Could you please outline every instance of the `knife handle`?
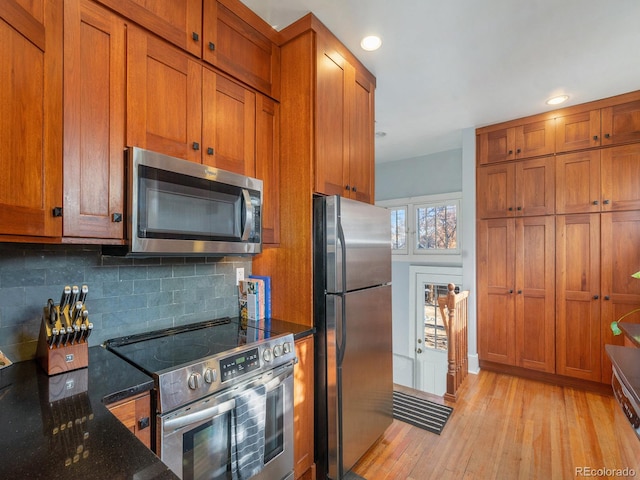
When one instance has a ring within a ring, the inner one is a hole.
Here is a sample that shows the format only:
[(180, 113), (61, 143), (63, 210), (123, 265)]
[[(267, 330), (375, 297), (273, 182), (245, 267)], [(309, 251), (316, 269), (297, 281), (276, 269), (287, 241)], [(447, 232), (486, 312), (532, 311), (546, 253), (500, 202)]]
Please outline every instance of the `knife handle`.
[(78, 299), (78, 301), (82, 303), (83, 304), (85, 303), (88, 292), (88, 286), (86, 285), (82, 285)]
[(68, 302), (69, 304), (69, 309), (71, 310), (75, 305), (78, 299), (80, 291), (79, 287), (76, 285), (74, 285), (71, 290), (71, 294)]
[(62, 294), (59, 309), (60, 307), (60, 312), (62, 312), (69, 302), (71, 294), (71, 287), (69, 286), (65, 286)]
[(92, 332), (93, 328), (93, 324), (91, 323), (89, 323), (87, 327), (87, 333), (86, 331), (85, 341), (88, 341), (88, 339)]

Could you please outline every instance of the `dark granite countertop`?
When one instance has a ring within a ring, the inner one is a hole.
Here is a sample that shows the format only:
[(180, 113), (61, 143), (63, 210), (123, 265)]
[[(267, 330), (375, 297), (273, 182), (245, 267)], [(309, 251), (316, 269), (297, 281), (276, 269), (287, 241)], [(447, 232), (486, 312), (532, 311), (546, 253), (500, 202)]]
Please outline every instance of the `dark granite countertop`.
[(35, 361), (19, 362), (0, 370), (0, 479), (63, 479), (67, 480), (106, 479), (178, 479), (175, 475), (118, 420), (108, 411), (105, 405), (149, 390), (154, 386), (152, 379), (100, 346), (89, 348), (89, 367), (49, 377)]
[[(128, 479), (178, 479), (153, 452), (145, 447), (120, 421), (107, 410), (106, 405), (152, 389), (152, 379), (120, 358), (99, 346), (89, 348), (89, 367), (49, 377), (35, 360), (16, 363), (0, 371), (0, 479), (34, 479), (96, 480)], [(314, 328), (276, 319), (268, 319), (265, 327), (273, 335), (288, 332), (293, 333), (296, 340), (314, 334)]]
[(612, 362), (614, 368), (617, 372), (621, 381), (633, 397), (636, 403), (640, 405), (640, 349), (633, 347), (627, 347), (615, 345), (605, 345), (606, 351)]
[(617, 325), (629, 339), (638, 347), (640, 347), (640, 324), (622, 322)]

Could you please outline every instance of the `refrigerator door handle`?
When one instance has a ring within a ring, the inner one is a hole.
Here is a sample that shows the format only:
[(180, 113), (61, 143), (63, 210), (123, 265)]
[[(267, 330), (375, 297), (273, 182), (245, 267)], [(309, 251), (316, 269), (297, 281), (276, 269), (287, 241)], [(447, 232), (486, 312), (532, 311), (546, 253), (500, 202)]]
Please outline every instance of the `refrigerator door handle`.
[[(341, 311), (340, 328), (339, 343), (337, 346), (337, 365), (339, 368), (342, 364), (346, 347), (347, 336), (346, 321), (346, 302), (342, 298), (341, 305)], [(340, 222), (338, 222), (337, 226), (341, 265), (340, 273), (341, 277), (341, 287), (343, 293), (346, 289), (346, 253), (344, 232)]]

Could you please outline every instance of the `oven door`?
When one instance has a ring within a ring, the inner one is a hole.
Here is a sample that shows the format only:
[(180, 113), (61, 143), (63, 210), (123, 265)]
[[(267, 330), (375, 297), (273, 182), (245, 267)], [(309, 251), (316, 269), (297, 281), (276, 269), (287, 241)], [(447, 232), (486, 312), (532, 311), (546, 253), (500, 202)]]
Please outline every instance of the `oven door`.
[(160, 457), (174, 473), (184, 480), (197, 480), (242, 479), (247, 478), (273, 480), (293, 478), (293, 362), (230, 389), (158, 418), (158, 433)]

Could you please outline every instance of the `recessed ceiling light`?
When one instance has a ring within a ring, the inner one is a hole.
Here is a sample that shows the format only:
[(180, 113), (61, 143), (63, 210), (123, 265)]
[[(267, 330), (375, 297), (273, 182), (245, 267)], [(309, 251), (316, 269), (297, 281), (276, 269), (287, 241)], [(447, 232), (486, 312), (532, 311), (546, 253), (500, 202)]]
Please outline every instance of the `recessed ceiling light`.
[(563, 103), (569, 99), (569, 95), (561, 95), (550, 98), (546, 102), (546, 104), (551, 105), (557, 105)]
[(363, 49), (367, 51), (373, 51), (378, 49), (382, 45), (382, 41), (380, 37), (374, 36), (368, 36), (363, 38), (360, 44)]

